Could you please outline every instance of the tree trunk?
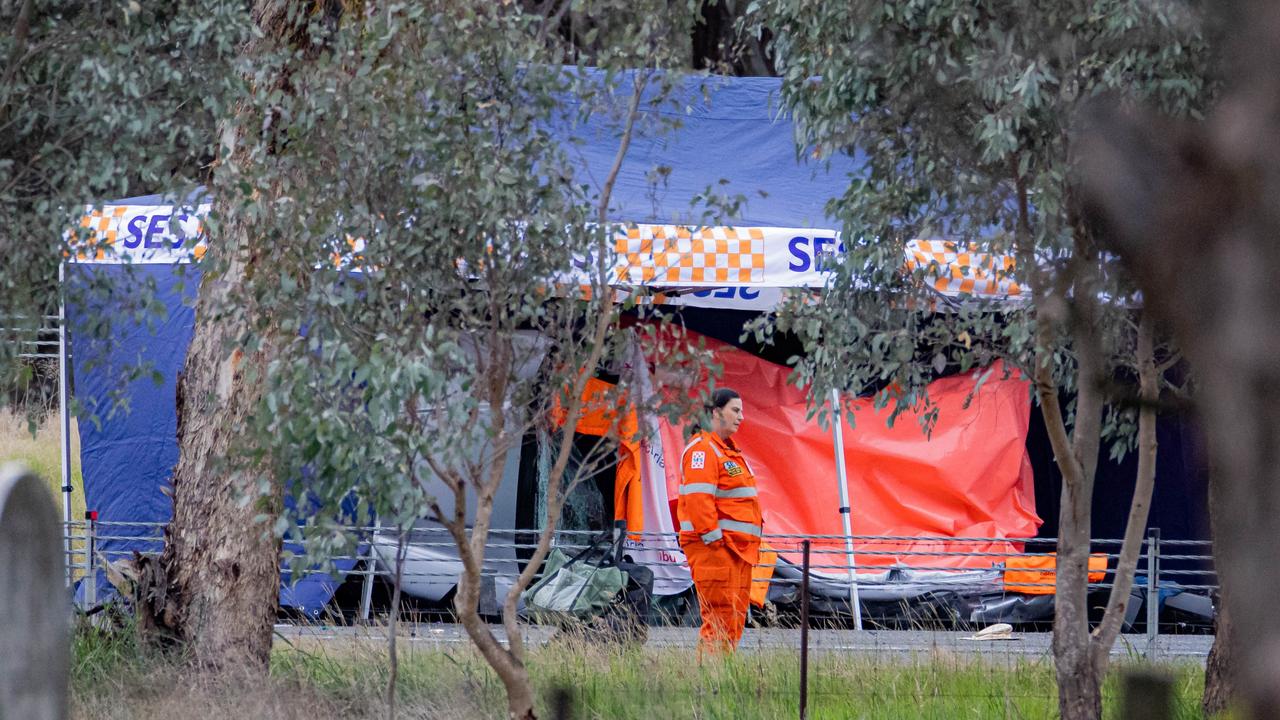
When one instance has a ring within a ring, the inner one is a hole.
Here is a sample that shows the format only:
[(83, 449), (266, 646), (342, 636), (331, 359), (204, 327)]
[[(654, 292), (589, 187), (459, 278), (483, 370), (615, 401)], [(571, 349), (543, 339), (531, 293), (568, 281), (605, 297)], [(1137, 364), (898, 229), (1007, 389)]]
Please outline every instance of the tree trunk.
[(1092, 495), (1101, 435), (1102, 393), (1100, 385), (1105, 357), (1094, 327), (1096, 309), (1086, 298), (1094, 297), (1093, 268), (1082, 242), (1078, 241), (1073, 262), (1074, 314), (1070, 322), (1076, 361), (1076, 389), (1075, 420), (1069, 443), (1063, 414), (1057, 400), (1057, 386), (1051, 382), (1047, 364), (1039, 364), (1037, 385), (1046, 422), (1050, 424), (1050, 437), (1063, 478), (1057, 552), (1053, 648), (1058, 681), (1060, 717), (1064, 720), (1098, 720), (1101, 716), (1101, 669), (1092, 650), (1088, 614), (1088, 562), (1091, 546)]
[(512, 720), (535, 720), (534, 705), (534, 694), (527, 669), (523, 663), (497, 641), (488, 626), (478, 614), (480, 572), (464, 572), (459, 583), (455, 603), (459, 618), (469, 636), (487, 662), (498, 675), (504, 686), (508, 701), (508, 717)]
[(1158, 378), (1154, 362), (1153, 321), (1145, 315), (1140, 322), (1136, 352), (1139, 371), (1141, 407), (1139, 412), (1138, 471), (1124, 539), (1112, 589), (1102, 620), (1094, 634), (1089, 632), (1088, 605), (1088, 561), (1091, 542), (1091, 507), (1093, 483), (1100, 431), (1096, 421), (1100, 415), (1101, 393), (1095, 384), (1101, 356), (1089, 329), (1078, 319), (1075, 331), (1079, 373), (1076, 423), (1070, 450), (1066, 446), (1066, 433), (1054, 390), (1052, 403), (1044, 400), (1050, 395), (1047, 383), (1042, 385), (1042, 412), (1054, 414), (1050, 434), (1064, 479), (1060, 514), (1053, 646), (1057, 675), (1060, 715), (1064, 720), (1097, 720), (1102, 717), (1101, 684), (1109, 665), (1110, 653), (1124, 616), (1146, 524), (1154, 482), (1157, 445), (1154, 404), (1158, 396)]
[(1101, 675), (1089, 661), (1087, 652), (1083, 652), (1074, 673), (1070, 671), (1059, 661), (1057, 665), (1057, 678), (1059, 713), (1062, 720), (1097, 720), (1102, 717)]
[(391, 610), (388, 620), (388, 640), (389, 674), (386, 691), (386, 699), (388, 711), (388, 720), (397, 720), (397, 686), (399, 665), (397, 644), (398, 620), (402, 598), (402, 588), (405, 562), (409, 543), (409, 530), (401, 529), (398, 535), (396, 548), (394, 585), (391, 601)]
[(1056, 565), (1055, 609), (1052, 645), (1058, 686), (1060, 715), (1063, 720), (1095, 720), (1101, 716), (1100, 673), (1091, 659), (1087, 601), (1087, 565), (1090, 543), (1091, 482), (1086, 482), (1083, 468), (1069, 445), (1055, 385), (1047, 381), (1047, 373), (1043, 373), (1038, 384), (1042, 410), (1063, 478)]
[[(548, 479), (548, 521), (539, 538), (534, 554), (503, 600), (502, 617), (508, 638), (504, 648), (478, 614), (479, 587), (494, 496), (501, 484), (501, 465), (493, 463), (483, 478), (463, 478), (461, 474), (441, 473), (454, 491), (454, 516), (450, 521), (441, 514), (438, 506), (433, 507), (436, 516), (449, 530), (459, 550), (464, 569), (454, 602), (459, 618), (472, 641), (502, 681), (508, 700), (508, 716), (513, 720), (535, 720), (535, 695), (525, 662), (525, 652), (516, 614), (518, 595), (530, 583), (549, 550), (568, 488), (560, 488), (571, 452), (572, 429), (584, 409), (582, 393), (606, 350), (608, 333), (614, 327), (615, 315), (612, 290), (608, 290), (607, 235), (598, 236), (596, 276), (592, 296), (599, 305), (592, 314), (596, 318), (582, 372), (576, 373), (570, 383), (564, 425), (566, 429)], [(503, 342), (495, 327), (487, 344), (493, 354), (486, 372), (487, 401), (490, 408), (496, 456), (503, 457), (516, 441), (506, 427), (507, 378), (513, 373), (510, 342)], [(648, 85), (648, 75), (635, 81), (623, 131), (613, 163), (603, 185), (598, 209), (601, 226), (607, 226), (609, 201), (630, 142), (644, 88)], [(467, 480), (473, 480), (479, 489), (475, 519), (468, 539), (464, 521)]]
[(1155, 364), (1154, 349), (1154, 319), (1144, 311), (1139, 323), (1136, 347), (1136, 356), (1139, 378), (1139, 397), (1141, 405), (1139, 410), (1137, 446), (1138, 460), (1136, 481), (1125, 532), (1113, 578), (1112, 587), (1102, 621), (1094, 633), (1092, 643), (1093, 663), (1104, 676), (1109, 663), (1110, 652), (1121, 629), (1131, 595), (1133, 580), (1143, 543), (1143, 533), (1147, 524), (1154, 486), (1158, 445), (1156, 431), (1157, 419), (1155, 405), (1159, 398), (1159, 372)]
[[(164, 625), (188, 646), (194, 660), (200, 665), (226, 669), (244, 665), (266, 669), (278, 601), (280, 540), (273, 536), (271, 524), (254, 521), (262, 512), (274, 517), (281, 501), (278, 487), (273, 487), (265, 502), (242, 503), (241, 498), (257, 496), (256, 478), (252, 471), (225, 462), (240, 448), (241, 428), (260, 400), (261, 377), (271, 350), (265, 344), (249, 354), (230, 344), (241, 332), (244, 317), (223, 311), (231, 293), (243, 286), (251, 260), (235, 257), (221, 274), (204, 278), (197, 306), (195, 331), (178, 388), (178, 436), (180, 455), (173, 477), (174, 514), (167, 531), (161, 567), (169, 582), (163, 616)], [(250, 244), (251, 230), (232, 218), (216, 241), (220, 252), (234, 253)]]
[(1064, 720), (1098, 720), (1101, 716), (1101, 670), (1094, 661), (1090, 645), (1087, 597), (1088, 588), (1087, 567), (1090, 545), (1090, 522), (1091, 494), (1078, 477), (1070, 482), (1064, 474), (1056, 569), (1055, 610), (1052, 642), (1058, 688), (1060, 717)]
[[(1091, 655), (1087, 601), (1088, 588), (1087, 569), (1091, 540), (1092, 475), (1074, 448), (1064, 453), (1054, 448), (1063, 477), (1057, 552), (1053, 648), (1058, 685), (1060, 715), (1063, 720), (1097, 720), (1101, 716), (1100, 675)], [(1081, 415), (1089, 405), (1087, 396), (1098, 392), (1086, 384), (1082, 367), (1077, 404), (1077, 425), (1073, 433), (1077, 440), (1081, 432), (1089, 432)], [(1042, 412), (1053, 412), (1056, 422), (1062, 423), (1063, 419), (1056, 405), (1047, 408), (1042, 402)]]
[[(265, 371), (275, 352), (270, 331), (258, 322), (264, 313), (248, 290), (255, 273), (270, 273), (271, 249), (261, 239), (262, 228), (237, 213), (234, 200), (218, 200), (216, 210), (222, 222), (202, 262), (204, 273), (197, 300), (195, 330), (177, 389), (179, 459), (172, 480), (174, 511), (148, 605), (161, 628), (186, 646), (196, 664), (219, 671), (263, 672), (267, 668), (278, 604), (281, 540), (273, 534), (273, 522), (282, 507), (282, 490), (273, 479), (263, 492), (258, 483), (261, 472), (236, 460), (236, 453), (245, 447), (244, 428), (260, 402)], [(253, 160), (246, 151), (238, 128), (262, 126), (251, 104), (245, 104), (223, 130), (225, 156), (216, 171), (220, 186), (231, 187)], [(243, 49), (247, 56), (291, 39), (296, 24), (286, 3), (276, 0), (256, 0), (252, 14), (263, 34)], [(250, 347), (239, 346), (251, 328), (256, 342)]]
[(1086, 299), (1095, 297), (1095, 271), (1082, 229), (1076, 231), (1070, 284), (1074, 286), (1075, 312), (1069, 323), (1077, 359), (1077, 395), (1074, 427), (1069, 433), (1054, 372), (1054, 325), (1062, 320), (1058, 308), (1067, 306), (1063, 282), (1054, 287), (1037, 263), (1030, 224), (1030, 203), (1026, 181), (1018, 171), (1016, 159), (1011, 162), (1015, 182), (1018, 212), (1014, 238), (1018, 262), (1027, 274), (1037, 312), (1037, 350), (1034, 358), (1033, 383), (1063, 483), (1055, 571), (1055, 607), (1052, 646), (1059, 697), (1060, 717), (1066, 720), (1096, 720), (1101, 717), (1101, 670), (1091, 654), (1087, 604), (1092, 492), (1100, 440), (1102, 400), (1099, 379), (1104, 359), (1093, 324), (1096, 308)]
[(1225, 602), (1220, 602), (1217, 612), (1215, 627), (1216, 635), (1206, 663), (1204, 693), (1202, 703), (1202, 711), (1207, 719), (1225, 712), (1231, 704), (1235, 695), (1233, 672), (1234, 660), (1233, 643), (1230, 616)]
[(1202, 124), (1181, 124), (1119, 104), (1098, 105), (1088, 125), (1094, 129), (1083, 148), (1081, 165), (1099, 223), (1142, 289), (1145, 304), (1168, 323), (1199, 379), (1195, 400), (1207, 442), (1212, 473), (1215, 565), (1225, 592), (1230, 631), (1219, 637), (1248, 639), (1214, 661), (1236, 661), (1234, 674), (1248, 718), (1280, 717), (1280, 624), (1275, 621), (1275, 600), (1280, 594), (1280, 566), (1275, 561), (1274, 542), (1280, 535), (1280, 349), (1280, 242), (1280, 141), (1280, 76), (1274, 70), (1280, 51), (1280, 5), (1253, 0), (1219, 3), (1224, 23), (1217, 33), (1225, 42), (1227, 90), (1214, 111)]
[(1280, 367), (1275, 359), (1280, 352), (1280, 293), (1273, 274), (1280, 270), (1280, 249), (1275, 241), (1276, 226), (1270, 226), (1247, 244), (1244, 237), (1234, 237), (1223, 261), (1233, 270), (1222, 299), (1226, 312), (1219, 322), (1202, 325), (1200, 338), (1183, 340), (1203, 382), (1199, 399), (1209, 443), (1217, 504), (1222, 510), (1214, 541), (1216, 566), (1229, 603), (1233, 630), (1250, 641), (1241, 647), (1239, 671), (1254, 718), (1280, 717), (1280, 624), (1275, 623), (1275, 599), (1280, 596), (1280, 567), (1276, 563), (1273, 543), (1280, 534)]
[[(1202, 709), (1205, 716), (1210, 717), (1225, 712), (1234, 700), (1236, 691), (1234, 677), (1236, 639), (1227, 607), (1225, 587), (1220, 587), (1216, 612), (1214, 641), (1206, 663)], [(1209, 510), (1211, 531), (1215, 539), (1220, 531), (1220, 526), (1224, 518), (1220, 495), (1217, 486), (1217, 473), (1210, 471)]]

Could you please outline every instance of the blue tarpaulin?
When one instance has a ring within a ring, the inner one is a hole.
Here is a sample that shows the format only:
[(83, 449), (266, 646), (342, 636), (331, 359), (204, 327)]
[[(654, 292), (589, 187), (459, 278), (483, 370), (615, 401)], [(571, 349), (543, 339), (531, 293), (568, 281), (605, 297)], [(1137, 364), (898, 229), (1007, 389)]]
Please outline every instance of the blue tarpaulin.
[[(155, 552), (161, 548), (157, 523), (169, 522), (173, 505), (163, 489), (168, 486), (178, 458), (175, 391), (194, 328), (193, 301), (200, 274), (194, 265), (75, 264), (68, 276), (70, 302), (66, 311), (71, 332), (75, 395), (83, 407), (78, 423), (86, 508), (97, 512), (99, 552), (113, 562), (129, 556), (132, 551)], [(281, 605), (314, 616), (323, 610), (341, 579), (319, 574), (308, 575), (291, 584), (286, 572), (280, 598)], [(163, 315), (142, 311), (137, 302), (148, 294), (167, 309)], [(335, 569), (340, 576), (353, 569), (355, 560), (335, 561)], [(103, 575), (98, 574), (99, 601), (111, 594)], [(144, 198), (127, 201), (137, 205), (159, 204), (161, 198)], [(77, 599), (84, 600), (82, 587)]]
[[(695, 224), (707, 222), (705, 196), (709, 192), (725, 197), (739, 197), (744, 201), (731, 216), (718, 219), (728, 224), (797, 228), (838, 228), (826, 212), (827, 202), (842, 195), (863, 160), (838, 153), (823, 160), (797, 156), (795, 126), (781, 110), (780, 78), (731, 78), (708, 75), (687, 75), (670, 90), (662, 89), (660, 78), (651, 76), (642, 95), (629, 147), (610, 198), (610, 214), (613, 220), (638, 223)], [(566, 100), (563, 121), (551, 130), (564, 140), (562, 147), (576, 165), (577, 177), (599, 194), (617, 155), (635, 75), (627, 75), (614, 88), (607, 102), (593, 97)], [(585, 113), (586, 122), (574, 122)]]
[[(71, 264), (67, 282), (76, 287), (94, 286), (95, 292), (70, 294), (79, 300), (68, 306), (76, 396), (84, 408), (79, 425), (86, 507), (97, 512), (104, 529), (99, 548), (115, 560), (132, 550), (156, 551), (156, 529), (111, 523), (165, 523), (171, 517), (171, 502), (164, 492), (177, 460), (175, 387), (193, 331), (193, 299), (199, 276), (195, 265), (95, 263), (91, 260)], [(610, 216), (617, 221), (698, 224), (707, 221), (705, 195), (709, 192), (743, 199), (737, 213), (717, 220), (735, 224), (786, 227), (832, 227), (823, 207), (846, 186), (854, 161), (838, 156), (830, 166), (797, 158), (792, 124), (780, 114), (779, 80), (692, 75), (682, 78), (662, 101), (642, 104), (630, 146), (613, 191)], [(585, 122), (565, 121), (552, 127), (575, 166), (579, 182), (599, 190), (616, 158), (625, 108), (632, 91), (626, 75), (607, 103), (596, 98)], [(332, 595), (334, 579), (310, 575), (281, 593), (281, 604), (317, 614)], [(161, 247), (168, 230), (168, 215), (131, 220), (120, 231), (121, 243)], [(152, 283), (165, 313), (158, 317), (135, 308), (142, 286)], [(106, 205), (162, 207), (172, 202), (158, 195), (115, 201)], [(568, 100), (563, 118), (580, 117), (574, 100)], [(103, 319), (110, 319), (107, 337), (95, 337)], [(126, 378), (138, 366), (147, 369), (142, 377)], [(352, 560), (338, 565), (339, 573), (350, 570)]]

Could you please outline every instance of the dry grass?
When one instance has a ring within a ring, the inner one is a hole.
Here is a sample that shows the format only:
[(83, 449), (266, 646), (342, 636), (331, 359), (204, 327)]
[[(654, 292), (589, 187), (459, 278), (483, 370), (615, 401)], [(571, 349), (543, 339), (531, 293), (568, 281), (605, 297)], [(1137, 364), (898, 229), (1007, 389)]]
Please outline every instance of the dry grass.
[(362, 716), (314, 689), (272, 680), (225, 680), (215, 683), (200, 675), (169, 668), (133, 677), (127, 685), (119, 684), (112, 690), (91, 696), (74, 696), (71, 717), (99, 720), (125, 720), (154, 719), (175, 720), (257, 718), (264, 720), (316, 720), (320, 718), (345, 718)]
[[(61, 430), (57, 412), (48, 414), (34, 425), (34, 436), (32, 432), (32, 424), (26, 416), (3, 407), (0, 411), (0, 464), (12, 461), (21, 461), (46, 481), (60, 508), (62, 504), (60, 469), (60, 448)], [(76, 422), (72, 417), (71, 424), (71, 470), (73, 510), (72, 519), (82, 519), (85, 506), (82, 477), (80, 468), (79, 437)]]
[[(57, 507), (59, 518), (63, 513), (63, 495), (61, 489), (61, 429), (58, 415), (55, 410), (34, 423), (23, 413), (15, 413), (9, 408), (0, 408), (0, 465), (14, 461), (24, 463), (45, 482)], [(80, 462), (79, 436), (74, 416), (71, 420), (71, 447), (72, 521), (80, 521), (84, 518), (85, 500)], [(72, 551), (83, 551), (83, 540), (75, 540)], [(83, 557), (76, 556), (72, 559), (78, 565), (84, 561)], [(83, 575), (83, 570), (76, 570), (72, 576), (77, 578)]]

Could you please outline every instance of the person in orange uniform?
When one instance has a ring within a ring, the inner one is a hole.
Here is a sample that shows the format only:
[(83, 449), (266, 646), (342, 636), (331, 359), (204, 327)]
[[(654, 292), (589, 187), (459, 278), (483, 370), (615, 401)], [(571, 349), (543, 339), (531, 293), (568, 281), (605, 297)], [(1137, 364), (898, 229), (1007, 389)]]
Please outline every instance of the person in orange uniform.
[(700, 605), (702, 619), (699, 652), (726, 653), (735, 649), (742, 635), (749, 605), (752, 568), (758, 560), (762, 529), (762, 519), (755, 479), (743, 455), (731, 438), (743, 421), (743, 403), (738, 393), (728, 388), (719, 388), (711, 395), (709, 428), (696, 429), (682, 455), (682, 478), (677, 506), (681, 546), (688, 560)]

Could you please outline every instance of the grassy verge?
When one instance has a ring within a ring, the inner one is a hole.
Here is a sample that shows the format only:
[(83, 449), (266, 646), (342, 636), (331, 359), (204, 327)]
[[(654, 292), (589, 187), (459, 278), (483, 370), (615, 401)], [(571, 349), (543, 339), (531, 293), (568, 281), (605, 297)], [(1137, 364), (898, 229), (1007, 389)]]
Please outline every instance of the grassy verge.
[[(34, 436), (27, 417), (21, 413), (15, 413), (9, 408), (0, 408), (0, 464), (15, 461), (23, 462), (46, 483), (59, 510), (59, 518), (62, 514), (63, 496), (61, 489), (61, 430), (58, 414), (54, 412), (49, 414), (35, 426)], [(85, 504), (82, 475), (80, 467), (79, 436), (75, 419), (71, 419), (71, 454), (72, 520), (81, 520), (84, 516)], [(73, 547), (83, 550), (83, 542), (76, 542)], [(83, 557), (77, 557), (76, 562), (83, 562)]]
[[(51, 413), (35, 426), (34, 436), (27, 417), (20, 413), (16, 414), (6, 407), (0, 410), (0, 462), (20, 461), (26, 464), (47, 483), (53, 496), (62, 506), (60, 449), (61, 429), (57, 412)], [(75, 419), (71, 419), (71, 477), (73, 489), (73, 519), (83, 518), (84, 498), (79, 452), (79, 437)]]
[[(377, 643), (309, 640), (279, 647), (273, 655), (270, 677), (212, 686), (171, 659), (147, 659), (128, 643), (92, 634), (77, 641), (73, 679), (73, 717), (97, 720), (111, 718), (222, 718), (239, 715), (284, 720), (385, 717), (384, 691), (388, 671), (384, 647)], [(743, 653), (726, 661), (698, 663), (690, 650), (655, 648), (612, 650), (576, 644), (533, 649), (529, 666), (542, 701), (541, 717), (548, 717), (553, 694), (565, 690), (571, 698), (574, 718), (631, 719), (682, 718), (750, 720), (797, 717), (798, 681), (797, 655), (783, 650)], [(1055, 718), (1056, 696), (1051, 665), (1043, 661), (996, 663), (939, 654), (881, 661), (865, 656), (826, 654), (814, 657), (810, 671), (810, 718)], [(399, 696), (402, 717), (452, 719), (503, 717), (503, 686), (469, 646), (404, 648), (401, 657)], [(1203, 671), (1196, 665), (1168, 667), (1176, 682), (1176, 718), (1198, 718)], [(1117, 671), (1105, 686), (1107, 717), (1118, 717)]]

